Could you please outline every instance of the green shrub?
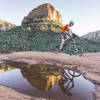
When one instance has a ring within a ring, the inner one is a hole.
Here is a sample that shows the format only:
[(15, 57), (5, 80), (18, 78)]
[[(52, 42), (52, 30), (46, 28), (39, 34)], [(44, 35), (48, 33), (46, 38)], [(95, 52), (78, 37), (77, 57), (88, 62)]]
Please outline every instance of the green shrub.
[[(0, 32), (0, 52), (3, 53), (9, 53), (15, 51), (52, 51), (51, 46), (52, 42), (53, 43), (56, 45), (61, 45), (57, 42), (53, 42), (53, 41), (60, 40), (59, 37), (59, 30), (58, 33), (53, 31), (52, 32), (51, 29), (54, 30), (56, 31), (57, 28), (55, 27), (54, 29), (53, 25), (38, 25), (38, 26), (18, 26), (14, 28), (12, 28), (12, 29), (5, 32)], [(100, 52), (100, 44), (98, 43), (85, 40), (78, 37), (75, 38), (77, 42), (78, 43), (83, 46), (83, 47), (85, 50), (85, 52)], [(50, 29), (50, 30), (43, 31), (39, 30), (34, 30), (34, 28), (32, 27), (45, 28), (43, 29), (48, 28)], [(71, 41), (66, 48), (65, 46), (64, 52), (65, 52), (69, 49), (67, 48), (71, 45)], [(32, 30), (28, 30), (28, 27), (29, 27), (33, 28)]]

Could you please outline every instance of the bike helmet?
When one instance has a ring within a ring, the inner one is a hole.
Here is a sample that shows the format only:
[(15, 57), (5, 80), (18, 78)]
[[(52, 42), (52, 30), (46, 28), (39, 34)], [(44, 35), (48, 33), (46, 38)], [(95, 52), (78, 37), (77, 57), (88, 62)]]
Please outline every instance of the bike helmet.
[(73, 26), (74, 24), (73, 20), (72, 22), (71, 20), (69, 23), (70, 26)]

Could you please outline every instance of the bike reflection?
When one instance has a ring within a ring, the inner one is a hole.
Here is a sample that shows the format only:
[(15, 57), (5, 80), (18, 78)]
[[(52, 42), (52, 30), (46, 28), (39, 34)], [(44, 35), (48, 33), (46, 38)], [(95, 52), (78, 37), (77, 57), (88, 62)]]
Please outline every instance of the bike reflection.
[(74, 88), (74, 79), (75, 77), (79, 77), (81, 74), (82, 73), (78, 73), (70, 70), (65, 70), (62, 72), (62, 76), (58, 83), (59, 86), (64, 94), (68, 96), (72, 96), (71, 89)]

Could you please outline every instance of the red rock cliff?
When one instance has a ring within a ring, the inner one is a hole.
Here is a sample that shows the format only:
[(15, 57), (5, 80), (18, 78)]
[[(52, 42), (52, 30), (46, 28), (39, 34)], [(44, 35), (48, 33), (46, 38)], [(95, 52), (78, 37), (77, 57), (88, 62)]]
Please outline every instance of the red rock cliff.
[(38, 7), (32, 10), (28, 15), (29, 16), (24, 17), (23, 22), (22, 20), (22, 25), (27, 24), (31, 25), (32, 24), (36, 21), (39, 20), (47, 20), (59, 23), (60, 24), (62, 24), (62, 17), (60, 13), (50, 4), (46, 3), (46, 4), (41, 5)]

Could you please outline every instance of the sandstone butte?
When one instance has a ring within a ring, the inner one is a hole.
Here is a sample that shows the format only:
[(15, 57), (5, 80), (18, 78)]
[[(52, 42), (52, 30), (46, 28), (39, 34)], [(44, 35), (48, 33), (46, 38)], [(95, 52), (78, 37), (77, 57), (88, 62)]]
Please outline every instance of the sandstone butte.
[(32, 22), (39, 20), (47, 20), (59, 23), (60, 24), (62, 24), (62, 16), (61, 15), (51, 4), (47, 3), (42, 5), (41, 5), (31, 11), (28, 15), (29, 16), (24, 17), (23, 22), (22, 20), (22, 25), (26, 24), (27, 23), (31, 25), (31, 24), (35, 24)]

